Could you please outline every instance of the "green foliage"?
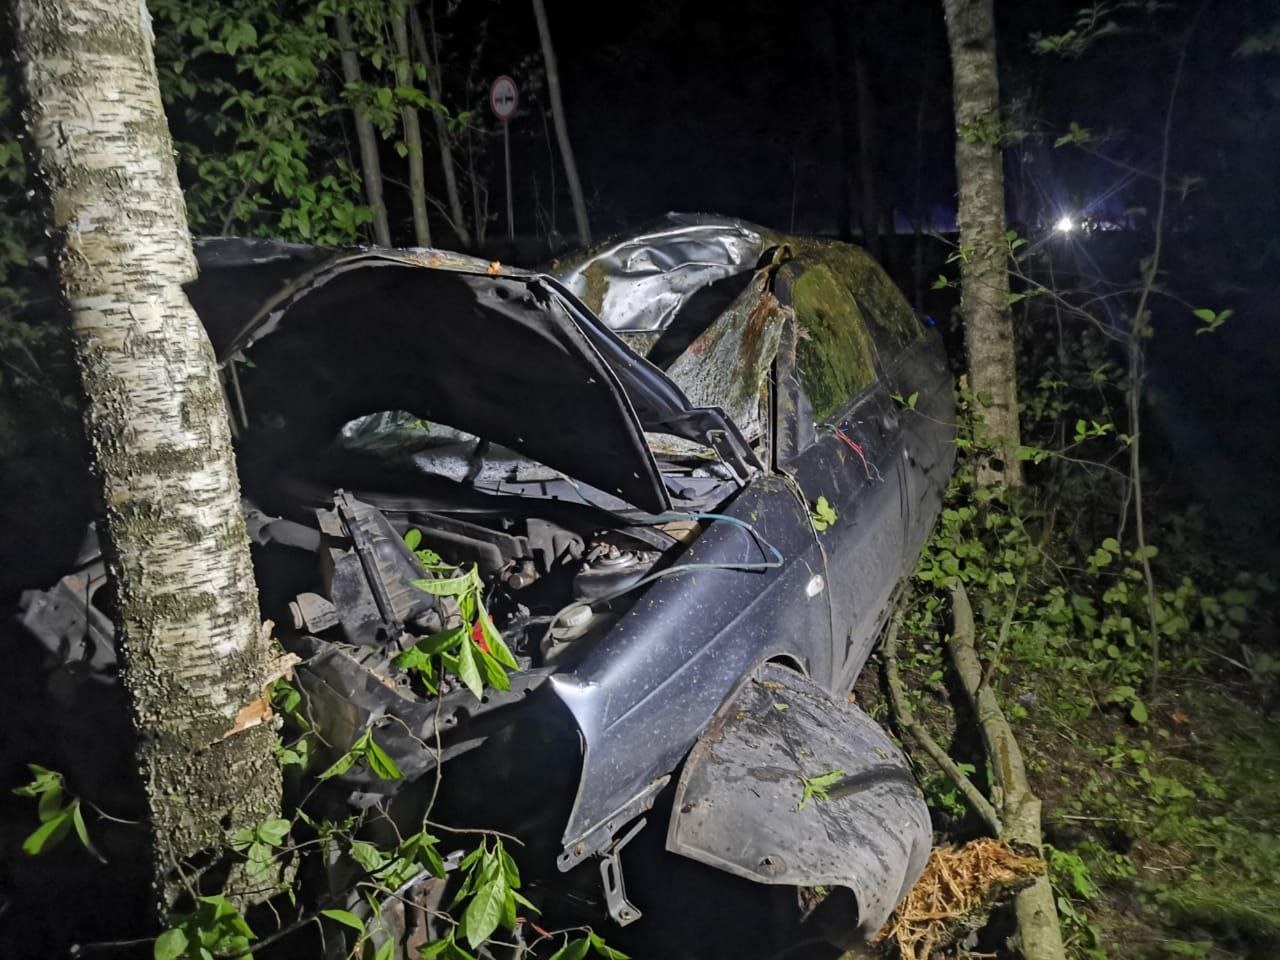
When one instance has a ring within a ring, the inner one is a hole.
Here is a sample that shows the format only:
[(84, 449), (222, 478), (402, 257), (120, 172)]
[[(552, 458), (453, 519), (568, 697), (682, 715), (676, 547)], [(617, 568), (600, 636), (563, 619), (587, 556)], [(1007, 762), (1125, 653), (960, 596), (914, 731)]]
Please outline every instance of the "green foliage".
[[(960, 821), (969, 811), (969, 807), (958, 787), (951, 778), (941, 773), (932, 773), (924, 781), (921, 786), (930, 809), (942, 811), (954, 821)], [(965, 775), (971, 777), (976, 772), (976, 768), (972, 763), (956, 762), (957, 769)], [(943, 672), (938, 671), (936, 676), (939, 681)]]
[(176, 131), (180, 175), (185, 185), (189, 219), (195, 233), (234, 233), (333, 245), (356, 243), (372, 214), (362, 203), (359, 176), (347, 159), (339, 113), (345, 102), (325, 66), (337, 54), (327, 29), (335, 4), (249, 0), (213, 3), (208, 0), (153, 0), (149, 7), (156, 20), (156, 52), (162, 92)]
[(447, 673), (460, 679), (476, 698), (480, 699), (486, 686), (501, 690), (511, 688), (507, 670), (517, 669), (518, 665), (486, 609), (483, 600), (483, 582), (475, 565), (467, 572), (442, 562), (433, 551), (417, 549), (421, 542), (421, 532), (413, 528), (405, 534), (405, 543), (415, 551), (427, 570), (444, 575), (437, 578), (414, 581), (414, 587), (434, 596), (456, 598), (461, 613), (462, 623), (421, 640), (395, 658), (394, 664), (401, 669), (414, 671), (429, 692), (435, 695), (440, 677)]
[(812, 777), (800, 776), (803, 790), (802, 796), (796, 807), (796, 811), (802, 810), (807, 804), (810, 799), (825, 800), (829, 798), (828, 791), (844, 777), (844, 770), (837, 769)]
[(392, 759), (373, 739), (372, 728), (359, 736), (346, 752), (317, 777), (322, 781), (346, 773), (357, 761), (363, 761), (371, 773), (383, 780), (399, 780), (403, 775)]
[(582, 960), (591, 952), (608, 960), (629, 960), (628, 956), (624, 953), (608, 946), (603, 939), (593, 932), (588, 931), (587, 936), (574, 939), (566, 939), (564, 945), (551, 955), (550, 960)]
[(1219, 311), (1207, 308), (1201, 308), (1193, 310), (1193, 315), (1203, 323), (1195, 332), (1198, 335), (1215, 331), (1228, 319), (1235, 313), (1230, 309)]
[(194, 912), (173, 918), (171, 927), (156, 939), (153, 950), (154, 960), (247, 960), (251, 959), (250, 946), (256, 936), (236, 907), (223, 896), (208, 896), (198, 898)]
[(465, 878), (454, 899), (450, 909), (462, 909), (461, 931), (471, 949), (483, 943), (500, 927), (513, 930), (517, 921), (516, 906), (520, 905), (537, 910), (519, 891), (521, 880), (515, 861), (505, 849), (500, 838), (485, 841), (460, 862), (459, 868)]
[(244, 856), (247, 863), (247, 873), (250, 879), (260, 883), (268, 881), (272, 874), (272, 867), (278, 852), (283, 847), (292, 825), (290, 820), (276, 818), (268, 820), (256, 827), (241, 829), (233, 834), (230, 843), (231, 848)]
[(64, 799), (65, 783), (62, 774), (35, 764), (27, 764), (34, 778), (27, 784), (12, 790), (16, 795), (36, 799), (40, 825), (23, 841), (22, 848), (27, 855), (34, 856), (56, 847), (73, 829), (83, 846), (101, 860), (91, 842), (83, 815), (79, 798)]
[[(1112, 429), (1112, 411), (1126, 385), (1088, 338), (1065, 363), (1027, 362), (1022, 369), (1053, 369), (1022, 389), (1024, 446), (1018, 455), (1029, 465), (1031, 484), (1018, 494), (977, 486), (973, 463), (991, 448), (971, 416), (979, 401), (962, 393), (957, 467), (932, 539), (922, 553), (904, 624), (906, 636), (939, 637), (947, 630), (945, 586), (963, 581), (973, 602), (988, 681), (1000, 691), (1046, 805), (1046, 818), (1067, 836), (1046, 849), (1069, 956), (1089, 960), (1114, 955), (1112, 895), (1140, 896), (1142, 917), (1171, 944), (1161, 956), (1198, 955), (1205, 944), (1173, 935), (1178, 931), (1222, 930), (1261, 943), (1280, 942), (1280, 903), (1271, 893), (1280, 853), (1274, 842), (1276, 790), (1265, 788), (1280, 776), (1270, 751), (1240, 743), (1240, 754), (1217, 756), (1259, 722), (1240, 705), (1198, 744), (1181, 731), (1198, 716), (1190, 701), (1150, 696), (1149, 609), (1142, 565), (1150, 563), (1155, 578), (1152, 600), (1166, 686), (1193, 690), (1219, 662), (1248, 667), (1248, 632), (1258, 630), (1275, 590), (1269, 578), (1242, 573), (1214, 554), (1211, 535), (1196, 512), (1171, 511), (1149, 519), (1147, 546), (1138, 548), (1130, 525), (1122, 524), (1124, 478), (1100, 465), (1126, 451), (1129, 439)], [(925, 640), (902, 654), (919, 715), (931, 716), (930, 703), (947, 699), (940, 685), (948, 666), (940, 643)], [(960, 824), (967, 810), (949, 781), (935, 775), (924, 780), (925, 797), (944, 823)], [(1152, 846), (1113, 847), (1108, 840), (1117, 833)], [(1261, 664), (1270, 684), (1272, 661), (1263, 654)], [(1219, 710), (1202, 705), (1197, 713), (1214, 717)]]
[(821, 532), (827, 530), (837, 520), (837, 512), (824, 496), (819, 496), (810, 512), (811, 521), (815, 530)]

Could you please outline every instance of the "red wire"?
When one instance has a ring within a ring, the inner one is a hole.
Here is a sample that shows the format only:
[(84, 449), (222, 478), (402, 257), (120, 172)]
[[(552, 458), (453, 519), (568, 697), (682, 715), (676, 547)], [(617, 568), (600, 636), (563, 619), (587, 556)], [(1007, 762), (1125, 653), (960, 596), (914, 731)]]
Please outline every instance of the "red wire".
[(858, 455), (863, 465), (868, 481), (873, 479), (870, 467), (863, 450), (860, 445), (853, 440), (841, 429), (837, 428), (834, 433)]

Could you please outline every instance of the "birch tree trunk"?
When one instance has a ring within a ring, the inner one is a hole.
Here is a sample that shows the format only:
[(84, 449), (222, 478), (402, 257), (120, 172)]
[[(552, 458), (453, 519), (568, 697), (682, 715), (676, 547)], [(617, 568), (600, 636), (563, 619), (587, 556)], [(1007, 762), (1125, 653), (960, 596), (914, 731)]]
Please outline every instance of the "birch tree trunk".
[[(408, 160), (410, 196), (416, 244), (421, 247), (432, 246), (427, 210), (425, 176), (421, 131), (417, 107), (410, 103), (404, 103), (401, 108), (401, 115)], [(395, 71), (397, 87), (412, 90), (413, 84), (412, 63), (408, 33), (406, 12), (403, 8), (389, 12), (396, 55)]]
[(961, 251), (961, 289), (970, 389), (978, 399), (976, 411), (988, 437), (996, 441), (999, 453), (979, 465), (979, 483), (1021, 486), (1022, 474), (1016, 451), (1020, 442), (1013, 332), (1009, 301), (1005, 210), (993, 0), (944, 0), (953, 76), (953, 92), (957, 134), (956, 165), (959, 194), (958, 220)]
[(565, 171), (572, 202), (579, 241), (583, 246), (589, 246), (591, 242), (590, 227), (572, 148), (569, 138), (561, 95), (557, 63), (548, 24), (543, 0), (532, 0), (540, 38), (546, 71), (554, 125)]
[[(353, 109), (354, 122), (361, 159), (361, 168), (366, 200), (372, 211), (375, 243), (385, 248), (392, 245), (389, 223), (383, 195), (383, 182), (376, 134), (372, 124), (362, 108), (356, 105)], [(345, 14), (339, 12), (334, 14), (335, 30), (339, 46), (339, 56), (345, 84), (349, 86), (358, 86), (361, 82), (360, 64), (349, 20)]]
[(270, 717), (262, 698), (269, 668), (270, 638), (262, 631), (225, 405), (209, 340), (182, 287), (197, 273), (157, 79), (149, 15), (140, 0), (15, 0), (11, 6), (29, 133), (31, 167), (48, 197), (51, 220), (50, 261), (66, 306), (83, 387), (86, 432), (104, 502), (100, 525), (109, 572), (117, 591), (116, 628), (125, 683), (138, 733), (138, 759), (148, 796), (156, 888), (161, 905), (184, 886), (182, 863), (200, 851), (223, 847), (228, 833), (278, 815), (282, 780), (272, 752), (277, 734), (272, 723), (247, 724), (248, 717)]
[[(440, 108), (431, 110), (436, 130), (439, 155), (446, 188), (452, 226), (463, 248), (468, 250), (472, 245), (471, 235), (462, 206), (453, 157), (452, 144), (445, 115)], [(425, 67), (429, 96), (437, 104), (443, 104), (443, 96), (439, 54), (434, 24), (434, 14), (430, 12), (431, 26), (431, 43), (428, 44), (421, 18), (416, 7), (410, 6), (409, 11), (410, 30), (419, 60)]]

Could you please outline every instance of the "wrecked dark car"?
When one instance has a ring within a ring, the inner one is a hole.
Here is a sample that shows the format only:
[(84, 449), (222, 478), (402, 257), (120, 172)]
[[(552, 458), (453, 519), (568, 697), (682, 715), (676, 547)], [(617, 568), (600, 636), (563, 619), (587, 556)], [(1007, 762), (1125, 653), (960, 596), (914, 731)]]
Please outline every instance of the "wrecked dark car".
[[(335, 252), (249, 240), (200, 243), (201, 278), (190, 290), (223, 365), (263, 606), (283, 645), (302, 659), (296, 678), (332, 761), (369, 729), (404, 776), (382, 780), (357, 764), (325, 784), (336, 803), (445, 822), (503, 828), (527, 842), (520, 862), (547, 889), (560, 884), (584, 913), (627, 926), (670, 896), (661, 869), (636, 880), (627, 854), (647, 844), (736, 879), (785, 891), (847, 891), (847, 927), (820, 936), (873, 935), (922, 870), (930, 848), (930, 820), (901, 752), (847, 696), (886, 621), (894, 587), (910, 569), (936, 517), (952, 464), (951, 377), (937, 336), (926, 331), (882, 270), (855, 246), (778, 235), (737, 220), (673, 215), (652, 229), (539, 274), (430, 249)], [(106, 580), (92, 548), (76, 571), (49, 590), (24, 594), (21, 616), (29, 631), (87, 682), (112, 682), (111, 624), (94, 598)], [(471, 667), (423, 673), (411, 652), (462, 624)], [(482, 604), (492, 626), (470, 634), (465, 604)], [(506, 679), (473, 682), (499, 662)]]

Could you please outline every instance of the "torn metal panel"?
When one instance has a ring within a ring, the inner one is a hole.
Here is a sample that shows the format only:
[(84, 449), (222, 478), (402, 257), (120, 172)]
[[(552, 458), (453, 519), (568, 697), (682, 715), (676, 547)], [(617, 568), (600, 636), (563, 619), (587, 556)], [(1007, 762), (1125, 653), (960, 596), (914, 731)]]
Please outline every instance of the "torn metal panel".
[(742, 221), (702, 215), (668, 214), (659, 226), (588, 254), (585, 258), (555, 271), (563, 283), (614, 331), (636, 332), (665, 330), (694, 297), (717, 282), (753, 269), (766, 246), (762, 230)]
[(667, 374), (680, 386), (694, 405), (723, 408), (749, 440), (763, 436), (767, 429), (767, 386), (780, 341), (783, 325), (789, 314), (770, 290), (772, 270), (762, 269), (753, 276), (748, 286), (729, 308), (690, 344), (667, 369)]
[[(677, 788), (667, 840), (668, 849), (756, 882), (802, 886), (843, 886), (852, 889), (859, 905), (859, 928), (865, 937), (874, 936), (923, 870), (930, 851), (932, 830), (928, 811), (903, 755), (875, 722), (859, 709), (834, 701), (812, 682), (778, 665), (766, 664), (728, 701), (688, 757)], [(820, 777), (831, 781), (822, 793), (805, 796), (805, 781)]]

